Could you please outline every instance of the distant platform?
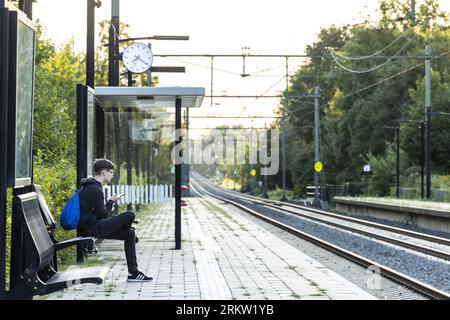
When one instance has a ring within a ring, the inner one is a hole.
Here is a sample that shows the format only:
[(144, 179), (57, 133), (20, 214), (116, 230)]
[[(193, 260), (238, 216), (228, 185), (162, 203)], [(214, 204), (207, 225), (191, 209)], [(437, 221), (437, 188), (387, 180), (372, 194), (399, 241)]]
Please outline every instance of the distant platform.
[(106, 240), (100, 244), (98, 254), (85, 260), (87, 264), (102, 264), (112, 268), (102, 285), (78, 285), (45, 297), (43, 299), (84, 300), (195, 299), (267, 299), (271, 300), (288, 299), (330, 300), (335, 299), (376, 299), (371, 295), (282, 240), (247, 219), (222, 210), (218, 201), (206, 198), (188, 198), (189, 206), (182, 209), (182, 250), (174, 250), (174, 204), (154, 205), (136, 215), (140, 222), (136, 227), (139, 242), (137, 246), (139, 270), (155, 278), (151, 283), (126, 283), (127, 271), (122, 241)]
[(347, 197), (345, 198), (338, 198), (334, 200), (336, 204), (336, 210), (342, 212), (357, 216), (381, 219), (400, 223), (407, 226), (409, 225), (441, 233), (450, 234), (450, 204), (433, 202), (408, 200), (409, 199), (397, 199), (355, 198)]

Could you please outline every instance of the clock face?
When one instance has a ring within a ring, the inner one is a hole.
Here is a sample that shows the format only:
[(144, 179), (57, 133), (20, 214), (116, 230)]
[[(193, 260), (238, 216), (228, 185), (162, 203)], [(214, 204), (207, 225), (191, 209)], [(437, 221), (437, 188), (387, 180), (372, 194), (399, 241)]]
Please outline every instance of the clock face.
[(147, 71), (151, 67), (153, 60), (153, 55), (151, 51), (150, 47), (145, 44), (141, 43), (133, 43), (127, 47), (124, 51), (122, 55), (122, 60), (125, 66), (130, 72), (135, 73), (142, 73)]

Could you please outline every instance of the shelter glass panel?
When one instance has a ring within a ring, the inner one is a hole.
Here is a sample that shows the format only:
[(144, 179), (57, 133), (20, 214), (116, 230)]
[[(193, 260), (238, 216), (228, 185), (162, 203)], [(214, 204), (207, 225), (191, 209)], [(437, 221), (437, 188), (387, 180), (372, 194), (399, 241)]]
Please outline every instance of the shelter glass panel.
[(156, 184), (161, 183), (173, 183), (174, 179), (171, 169), (173, 166), (171, 159), (171, 152), (174, 145), (174, 113), (167, 110), (160, 110), (157, 112), (148, 113), (134, 112), (107, 112), (105, 115), (106, 120), (105, 133), (105, 148), (107, 157), (120, 166), (120, 171), (124, 173), (117, 177), (122, 185), (127, 183), (126, 177), (127, 163), (130, 163), (133, 174), (133, 184), (150, 183)]
[(175, 162), (177, 149), (175, 149), (175, 105), (177, 97), (181, 97), (181, 108), (200, 107), (204, 94), (204, 88), (188, 87), (96, 87), (95, 91), (97, 104), (105, 111), (104, 149), (106, 157), (110, 159), (117, 165), (113, 182), (112, 193), (125, 192), (125, 202), (129, 204), (166, 202), (175, 196)]
[(35, 31), (31, 27), (19, 20), (18, 27), (17, 71), (16, 112), (16, 152), (15, 175), (16, 179), (26, 178), (31, 177), (32, 147), (32, 123), (33, 101), (34, 64)]

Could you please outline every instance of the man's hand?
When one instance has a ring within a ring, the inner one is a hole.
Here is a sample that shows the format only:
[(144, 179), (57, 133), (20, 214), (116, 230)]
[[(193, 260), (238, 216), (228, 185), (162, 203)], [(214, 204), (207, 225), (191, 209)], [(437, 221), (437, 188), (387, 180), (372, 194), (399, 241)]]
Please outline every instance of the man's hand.
[(120, 200), (121, 197), (116, 195), (112, 195), (110, 198), (110, 200), (114, 202), (115, 203), (119, 200)]

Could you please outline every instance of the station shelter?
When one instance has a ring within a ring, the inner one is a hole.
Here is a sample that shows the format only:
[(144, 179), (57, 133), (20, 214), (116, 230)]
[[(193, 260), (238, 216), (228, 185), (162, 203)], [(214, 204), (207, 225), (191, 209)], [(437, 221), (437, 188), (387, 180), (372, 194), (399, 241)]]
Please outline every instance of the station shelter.
[(139, 209), (139, 204), (168, 202), (175, 201), (175, 249), (181, 249), (181, 198), (183, 146), (182, 109), (200, 107), (206, 90), (200, 87), (96, 87), (95, 90), (83, 85), (78, 85), (77, 92), (78, 115), (77, 120), (78, 140), (78, 179), (92, 175), (92, 164), (95, 158), (107, 158), (114, 162), (117, 166), (114, 178), (111, 185), (105, 188), (105, 197), (112, 194), (125, 193), (123, 201), (130, 208)]

